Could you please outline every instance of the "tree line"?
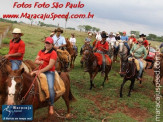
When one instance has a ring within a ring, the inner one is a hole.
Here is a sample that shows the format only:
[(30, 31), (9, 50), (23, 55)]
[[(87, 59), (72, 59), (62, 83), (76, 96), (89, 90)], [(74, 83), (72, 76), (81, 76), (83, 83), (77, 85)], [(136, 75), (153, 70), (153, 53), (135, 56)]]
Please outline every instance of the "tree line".
[(81, 31), (79, 32), (83, 31), (87, 32), (91, 31), (95, 32), (99, 32), (101, 30), (99, 28), (90, 26), (91, 25), (78, 25), (78, 29)]

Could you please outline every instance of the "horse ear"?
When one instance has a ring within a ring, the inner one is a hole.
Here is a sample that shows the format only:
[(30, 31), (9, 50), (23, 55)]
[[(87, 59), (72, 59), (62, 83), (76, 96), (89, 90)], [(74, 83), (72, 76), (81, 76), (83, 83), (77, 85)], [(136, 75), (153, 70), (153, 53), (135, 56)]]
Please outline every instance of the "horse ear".
[(9, 74), (12, 70), (10, 66), (8, 65), (6, 65), (7, 72), (9, 72)]
[(25, 69), (24, 71), (24, 68), (21, 69), (21, 74), (24, 73)]

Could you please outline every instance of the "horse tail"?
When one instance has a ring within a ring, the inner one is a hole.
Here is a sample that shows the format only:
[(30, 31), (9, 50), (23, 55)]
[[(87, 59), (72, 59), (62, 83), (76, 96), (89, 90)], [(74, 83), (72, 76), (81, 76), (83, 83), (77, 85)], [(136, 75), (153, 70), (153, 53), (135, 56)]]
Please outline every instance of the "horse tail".
[[(71, 102), (75, 102), (76, 100), (71, 91), (71, 87), (70, 86), (69, 93), (69, 101)], [(70, 78), (67, 72), (66, 74), (68, 79), (70, 82)]]

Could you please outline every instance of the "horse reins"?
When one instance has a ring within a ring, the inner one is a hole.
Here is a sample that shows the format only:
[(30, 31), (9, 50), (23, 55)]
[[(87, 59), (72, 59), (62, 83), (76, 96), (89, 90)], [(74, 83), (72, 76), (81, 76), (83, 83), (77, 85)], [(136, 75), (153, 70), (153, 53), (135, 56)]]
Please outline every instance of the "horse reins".
[[(39, 68), (39, 69), (35, 77), (34, 78), (34, 79), (31, 84), (31, 85), (28, 90), (24, 96), (23, 98), (22, 96), (21, 103), (23, 103), (29, 93), (31, 93), (32, 94), (34, 90), (35, 93), (34, 88), (34, 82), (35, 82), (38, 75), (38, 73), (40, 70), (42, 65), (40, 65), (33, 70), (33, 71)], [(32, 104), (33, 104), (35, 98), (35, 94), (34, 92), (34, 96)]]

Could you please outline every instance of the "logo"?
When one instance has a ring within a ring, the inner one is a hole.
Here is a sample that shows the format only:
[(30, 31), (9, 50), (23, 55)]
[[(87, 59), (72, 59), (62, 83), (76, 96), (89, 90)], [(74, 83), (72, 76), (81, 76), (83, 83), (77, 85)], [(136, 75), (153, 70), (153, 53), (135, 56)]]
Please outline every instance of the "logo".
[(33, 120), (33, 106), (31, 105), (2, 105), (2, 120), (7, 120), (22, 121), (29, 121)]

